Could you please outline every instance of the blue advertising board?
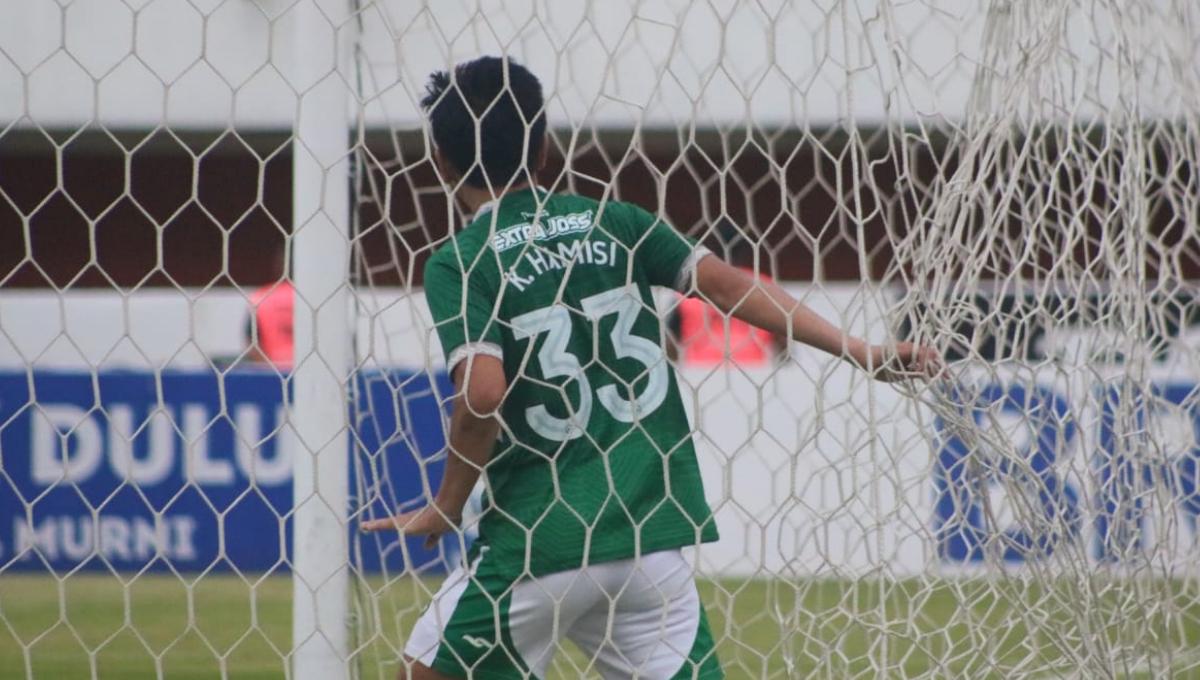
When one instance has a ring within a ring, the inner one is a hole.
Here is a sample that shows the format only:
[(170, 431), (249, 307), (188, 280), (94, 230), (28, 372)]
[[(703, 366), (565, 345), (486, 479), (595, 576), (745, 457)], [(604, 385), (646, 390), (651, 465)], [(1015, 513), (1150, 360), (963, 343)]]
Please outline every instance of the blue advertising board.
[[(1144, 537), (1153, 530), (1148, 502), (1151, 498), (1166, 499), (1169, 510), (1177, 514), (1194, 537), (1200, 510), (1200, 388), (1193, 382), (1164, 381), (1142, 390), (1123, 384), (1121, 389), (1100, 385), (1087, 395), (1087, 404), (1072, 404), (1067, 396), (1048, 386), (996, 382), (984, 385), (967, 400), (948, 394), (966, 428), (984, 429), (991, 418), (1010, 416), (1031, 432), (1027, 442), (1012, 452), (991, 452), (960, 425), (952, 425), (941, 417), (934, 419), (941, 443), (933, 464), (934, 498), (933, 529), (942, 563), (975, 563), (987, 561), (989, 555), (1011, 564), (1048, 558), (1057, 551), (1084, 540), (1091, 559), (1098, 563), (1118, 562), (1138, 556)], [(1024, 488), (1023, 510), (1014, 526), (1000, 526), (986, 516), (985, 503), (998, 488)], [(1173, 428), (1185, 431), (1170, 445), (1153, 439), (1149, 423), (1158, 418), (1174, 418)], [(1063, 461), (1074, 455), (1084, 456), (1083, 474), (1069, 475)], [(1085, 421), (1094, 428), (1085, 441), (1095, 442), (1094, 450), (1082, 450), (1080, 429)], [(1095, 416), (1080, 417), (1084, 408), (1099, 411)]]
[[(290, 430), (285, 421), (288, 381), (271, 371), (235, 370), (227, 372), (0, 372), (0, 572), (84, 569), (266, 572), (287, 569), (293, 500)], [(959, 409), (977, 426), (998, 413), (1020, 420), (1032, 434), (1013, 457), (988, 456), (939, 418), (940, 435), (932, 466), (933, 528), (939, 560), (945, 564), (984, 562), (994, 557), (1014, 564), (1050, 557), (1065, 546), (1085, 541), (1092, 560), (1111, 563), (1135, 552), (1152, 526), (1146, 502), (1159, 489), (1194, 533), (1200, 504), (1200, 387), (1190, 382), (1166, 381), (1144, 394), (1101, 388), (1088, 395), (1086, 407), (1098, 412), (1081, 419), (1078, 405), (1050, 386), (1003, 382), (986, 385)], [(375, 517), (419, 505), (441, 479), (447, 381), (445, 373), (390, 371), (357, 375), (352, 410), (351, 515)], [(454, 563), (462, 547), (454, 536), (428, 551), (419, 538), (403, 541), (394, 533), (364, 535), (348, 527), (348, 560), (363, 571), (441, 571)], [(1151, 458), (1136, 437), (1151, 419), (1170, 409), (1177, 429), (1188, 429), (1188, 444)], [(1015, 482), (1026, 490), (1027, 508), (1012, 526), (998, 526), (985, 513), (988, 495)]]
[[(1059, 475), (1057, 462), (1075, 441), (1077, 427), (1070, 415), (1070, 406), (1064, 398), (1047, 387), (992, 383), (984, 386), (968, 403), (958, 403), (967, 427), (984, 428), (987, 413), (1011, 414), (1023, 420), (1033, 432), (1026, 448), (1013, 459), (987, 456), (967, 433), (957, 432), (941, 418), (934, 420), (943, 441), (934, 464), (935, 504), (934, 526), (940, 556), (946, 561), (983, 562), (986, 548), (993, 545), (1004, 561), (1012, 562), (1052, 555), (1065, 540), (1079, 535), (1079, 492)], [(994, 527), (985, 514), (984, 502), (992, 487), (1006, 480), (1017, 482), (1030, 489), (1037, 501), (1029, 504), (1038, 519), (1013, 527)]]
[[(245, 370), (224, 372), (66, 372), (0, 373), (0, 566), (3, 570), (142, 569), (271, 571), (288, 568), (290, 520), (293, 503), (291, 447), (281, 444), (291, 431), (284, 418), (288, 381), (271, 370)], [(351, 513), (378, 517), (394, 508), (418, 504), (439, 481), (444, 438), (442, 405), (449, 391), (446, 376), (400, 371), (359, 375), (355, 394), (359, 402), (352, 411)], [(396, 534), (364, 535), (352, 530), (349, 559), (363, 570), (442, 569), (454, 560), (455, 544), (449, 541), (430, 552), (415, 538), (402, 545)]]

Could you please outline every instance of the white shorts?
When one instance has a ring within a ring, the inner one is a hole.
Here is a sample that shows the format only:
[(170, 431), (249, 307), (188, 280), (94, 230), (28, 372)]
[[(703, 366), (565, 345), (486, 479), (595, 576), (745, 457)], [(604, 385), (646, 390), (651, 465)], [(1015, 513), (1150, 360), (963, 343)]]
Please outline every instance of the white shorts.
[(493, 577), (477, 560), (469, 570), (457, 569), (447, 579), (413, 629), (404, 654), (449, 676), (482, 680), (542, 677), (564, 638), (582, 649), (593, 669), (607, 680), (638, 678), (644, 680), (705, 679), (722, 677), (711, 635), (689, 564), (678, 549), (516, 581)]

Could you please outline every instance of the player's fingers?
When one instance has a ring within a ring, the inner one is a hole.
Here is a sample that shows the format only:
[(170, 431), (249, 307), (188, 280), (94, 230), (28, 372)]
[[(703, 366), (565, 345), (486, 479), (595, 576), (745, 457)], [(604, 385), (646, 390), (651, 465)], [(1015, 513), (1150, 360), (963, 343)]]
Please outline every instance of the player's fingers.
[(927, 352), (922, 349), (918, 349), (911, 364), (911, 370), (918, 377), (925, 376), (929, 368), (929, 358)]
[(936, 377), (941, 370), (938, 356), (932, 349), (925, 347), (914, 348), (910, 361), (906, 364), (906, 378), (927, 378)]
[(933, 377), (939, 377), (946, 369), (945, 364), (940, 355), (933, 351), (931, 358), (929, 374)]
[(394, 516), (365, 521), (360, 524), (360, 529), (365, 532), (369, 532), (393, 530), (409, 530), (409, 525), (413, 518), (413, 513), (402, 513)]
[(394, 517), (383, 518), (364, 521), (360, 523), (360, 529), (365, 532), (371, 532), (389, 530), (397, 530), (399, 527)]

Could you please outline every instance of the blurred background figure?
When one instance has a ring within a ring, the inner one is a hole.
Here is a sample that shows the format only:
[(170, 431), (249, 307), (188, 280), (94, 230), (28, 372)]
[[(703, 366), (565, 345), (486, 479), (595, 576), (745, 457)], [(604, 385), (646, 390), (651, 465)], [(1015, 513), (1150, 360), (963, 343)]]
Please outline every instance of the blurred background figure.
[[(787, 356), (787, 340), (722, 313), (699, 297), (683, 298), (674, 309), (668, 320), (668, 355), (683, 366), (713, 366), (727, 362), (746, 368), (766, 366)], [(715, 229), (721, 244), (721, 254), (727, 262), (750, 274), (754, 274), (755, 245), (729, 219), (721, 219)], [(760, 263), (759, 279), (772, 281), (767, 270), (769, 263)]]
[(269, 363), (280, 369), (291, 369), (294, 357), (293, 314), (295, 292), (287, 272), (287, 253), (286, 244), (280, 244), (271, 249), (263, 261), (269, 268), (269, 282), (254, 291), (249, 298), (250, 313), (246, 328), (247, 360), (256, 363)]

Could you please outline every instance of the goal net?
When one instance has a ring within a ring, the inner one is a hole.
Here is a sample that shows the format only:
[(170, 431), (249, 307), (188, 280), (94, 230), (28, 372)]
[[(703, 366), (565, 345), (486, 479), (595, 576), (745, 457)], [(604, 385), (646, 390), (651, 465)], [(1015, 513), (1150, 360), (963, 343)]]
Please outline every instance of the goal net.
[[(708, 492), (723, 539), (694, 553), (725, 671), (732, 677), (1154, 677), (1198, 671), (1195, 557), (1198, 313), (1195, 282), (1200, 270), (1195, 173), (1199, 100), (1195, 10), (1167, 2), (815, 3), (384, 3), (364, 11), (362, 118), (386, 123), (387, 142), (360, 155), (360, 283), (378, 288), (403, 280), (400, 304), (388, 299), (370, 314), (392, 346), (433, 349), (429, 324), (422, 316), (390, 317), (389, 304), (418, 306), (422, 259), (465, 221), (432, 180), (429, 149), (416, 105), (428, 73), (481, 54), (506, 54), (531, 68), (546, 83), (553, 159), (539, 180), (550, 190), (639, 203), (755, 274), (776, 279), (837, 324), (874, 340), (913, 339), (935, 345), (948, 359), (948, 375), (928, 385), (877, 386), (844, 364), (795, 345), (785, 351), (716, 323), (723, 360), (702, 355), (713, 329), (678, 328), (676, 369), (688, 403)], [(374, 608), (363, 630), (398, 644), (434, 585), (406, 580), (390, 563), (384, 585), (360, 593)], [(385, 474), (362, 496), (392, 507), (425, 499), (398, 495)], [(587, 656), (563, 654), (556, 660), (558, 677), (585, 675)], [(659, 308), (665, 320), (687, 311), (668, 293)]]
[[(922, 342), (943, 354), (947, 369), (934, 380), (885, 385), (838, 358), (750, 329), (703, 303), (666, 289), (655, 291), (664, 355), (681, 393), (720, 541), (685, 548), (727, 678), (1200, 677), (1200, 183), (1200, 9), (1179, 0), (808, 1), (558, 0), (47, 0), (23, 3), (0, 31), (0, 677), (395, 677), (409, 633), (449, 573), (462, 564), (490, 507), (475, 493), (459, 531), (436, 542), (353, 527), (430, 502), (444, 471), (453, 388), (425, 297), (424, 263), (471, 219), (440, 184), (420, 102), (430, 73), (482, 55), (504, 55), (528, 67), (544, 84), (549, 146), (543, 189), (640, 206), (753, 276), (776, 282), (833, 323), (874, 343)], [(597, 659), (562, 640), (547, 677), (599, 677)]]

